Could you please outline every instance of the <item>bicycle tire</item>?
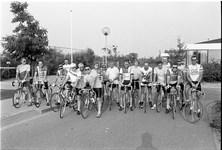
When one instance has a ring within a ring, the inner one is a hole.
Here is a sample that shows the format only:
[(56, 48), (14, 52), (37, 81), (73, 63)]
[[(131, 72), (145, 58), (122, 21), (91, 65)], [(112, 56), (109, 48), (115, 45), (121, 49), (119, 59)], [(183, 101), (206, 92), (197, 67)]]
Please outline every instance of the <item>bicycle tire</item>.
[(88, 105), (85, 105), (86, 101), (86, 99), (82, 100), (81, 101), (81, 107), (80, 108), (81, 112), (81, 116), (85, 119), (88, 117), (90, 112), (89, 107), (90, 101)]
[[(23, 93), (21, 88), (17, 89), (16, 89), (13, 94), (12, 101), (14, 107), (17, 108), (21, 107), (21, 106), (23, 102), (22, 93)], [(16, 103), (17, 100), (18, 103)]]
[(74, 103), (73, 110), (76, 111), (77, 111), (78, 107), (77, 109), (77, 95), (74, 95)]
[(132, 101), (134, 108), (136, 108), (138, 96), (138, 91), (136, 90), (135, 89), (132, 93), (132, 99), (133, 97)]
[(60, 104), (60, 118), (63, 118), (66, 107), (66, 105), (67, 101), (64, 99), (60, 97), (61, 98), (60, 101), (61, 99)]
[(123, 96), (124, 102), (124, 112), (126, 115), (127, 103), (126, 94), (125, 92)]
[(144, 113), (146, 113), (147, 101), (147, 93), (144, 93)]
[(156, 106), (156, 110), (159, 114), (160, 113), (162, 109), (162, 105), (163, 101), (162, 102), (162, 97), (161, 93), (158, 93), (157, 95)]
[(172, 118), (175, 119), (175, 111), (176, 107), (175, 106), (175, 96), (171, 96), (171, 103), (170, 101), (171, 106)]
[[(191, 108), (191, 101), (186, 102), (184, 107), (183, 108), (183, 116), (186, 121), (193, 124), (197, 122), (202, 118), (203, 114), (203, 107), (202, 103), (198, 100), (195, 100), (194, 103), (196, 103), (196, 108), (195, 106), (193, 110), (189, 109)], [(196, 111), (198, 111), (198, 109), (200, 110), (199, 117), (198, 114)]]
[(113, 90), (110, 91), (109, 102), (109, 111), (111, 111), (112, 107), (113, 96), (112, 98), (113, 94)]
[[(41, 89), (38, 89), (35, 94), (35, 105), (37, 108), (40, 107), (41, 104), (44, 98), (44, 96), (42, 95), (44, 95)], [(38, 103), (37, 104), (37, 102), (38, 102)]]
[(60, 98), (59, 93), (53, 93), (51, 97), (49, 102), (50, 104), (51, 109), (55, 112), (59, 111), (60, 107), (60, 104), (59, 106), (58, 102)]

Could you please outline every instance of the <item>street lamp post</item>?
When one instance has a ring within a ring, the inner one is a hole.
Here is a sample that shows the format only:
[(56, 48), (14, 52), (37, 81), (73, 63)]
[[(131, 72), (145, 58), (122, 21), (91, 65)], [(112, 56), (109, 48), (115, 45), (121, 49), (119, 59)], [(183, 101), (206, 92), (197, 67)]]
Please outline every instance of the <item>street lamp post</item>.
[(73, 63), (72, 48), (72, 10), (70, 10), (71, 18), (71, 63)]
[(107, 37), (110, 33), (110, 29), (108, 27), (104, 27), (102, 30), (102, 32), (105, 36), (105, 56), (103, 56), (103, 62), (107, 67)]

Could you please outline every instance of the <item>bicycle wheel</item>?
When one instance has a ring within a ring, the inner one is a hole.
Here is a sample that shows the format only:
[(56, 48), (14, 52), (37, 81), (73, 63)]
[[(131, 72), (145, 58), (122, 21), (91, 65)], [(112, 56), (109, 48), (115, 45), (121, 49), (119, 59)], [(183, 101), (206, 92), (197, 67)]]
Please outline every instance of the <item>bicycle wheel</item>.
[(35, 105), (37, 108), (40, 107), (41, 103), (43, 100), (44, 99), (44, 95), (41, 89), (38, 89), (35, 94)]
[(162, 97), (161, 93), (158, 93), (157, 95), (156, 106), (156, 110), (158, 113), (161, 112), (162, 108)]
[(83, 99), (81, 100), (81, 104), (80, 108), (82, 117), (85, 119), (89, 116), (90, 111), (89, 107), (90, 109), (89, 105), (90, 103), (88, 98)]
[(138, 98), (138, 91), (136, 90), (135, 89), (132, 93), (132, 102), (135, 109), (136, 107), (136, 106)]
[(193, 100), (193, 105), (191, 104), (192, 102), (190, 101), (186, 102), (184, 107), (183, 108), (183, 116), (186, 121), (190, 123), (195, 123), (197, 122), (202, 118), (203, 114), (203, 107), (200, 101), (199, 100), (195, 100), (194, 102)]
[(113, 90), (110, 91), (109, 102), (109, 111), (111, 111), (112, 107), (113, 95)]
[(125, 92), (123, 96), (124, 104), (124, 113), (126, 113), (127, 105), (126, 93)]
[(59, 110), (60, 106), (60, 98), (59, 93), (55, 93), (53, 94), (52, 95), (50, 101), (49, 101), (51, 109), (55, 112), (57, 112)]
[(67, 101), (64, 99), (60, 97), (60, 101), (61, 99), (60, 104), (60, 118), (63, 118), (66, 106)]
[(13, 95), (12, 100), (13, 105), (15, 108), (19, 108), (22, 104), (24, 100), (23, 99), (24, 97), (23, 96), (24, 92), (23, 94), (22, 89), (18, 88), (20, 89), (15, 90), (15, 91)]
[(172, 118), (175, 119), (175, 108), (176, 110), (175, 101), (175, 96), (171, 96), (170, 105), (172, 114)]
[(147, 93), (144, 93), (144, 113), (146, 113), (147, 101)]
[(77, 109), (78, 106), (77, 105), (77, 95), (74, 95), (74, 103), (73, 110), (76, 111), (77, 111), (78, 107)]

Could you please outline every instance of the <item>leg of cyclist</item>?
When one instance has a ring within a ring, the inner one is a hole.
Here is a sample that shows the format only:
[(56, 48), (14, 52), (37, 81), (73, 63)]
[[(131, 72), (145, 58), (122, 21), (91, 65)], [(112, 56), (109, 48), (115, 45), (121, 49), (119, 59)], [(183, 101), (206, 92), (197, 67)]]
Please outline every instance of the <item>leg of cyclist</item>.
[(22, 84), (24, 84), (24, 86), (26, 89), (28, 96), (29, 103), (28, 106), (31, 106), (32, 104), (31, 96), (30, 89), (30, 82), (28, 81), (26, 81)]
[(171, 87), (170, 87), (168, 88), (167, 89), (167, 95), (166, 108), (166, 112), (164, 113), (168, 114), (169, 113), (170, 105), (169, 106), (170, 100), (170, 93)]
[(132, 91), (131, 87), (128, 87), (128, 97), (130, 101), (130, 110), (133, 111), (132, 97)]
[(139, 104), (139, 108), (143, 108), (144, 94), (145, 90), (145, 86), (141, 85), (141, 98)]
[(120, 102), (120, 94), (118, 88), (119, 90), (118, 84), (115, 84), (114, 87), (114, 94), (116, 97), (116, 102), (118, 106), (120, 105), (119, 100)]
[(119, 111), (122, 111), (123, 109), (123, 98), (124, 90), (123, 92), (124, 88), (122, 85), (119, 90), (120, 92), (120, 106)]
[(101, 111), (102, 101), (101, 100), (102, 88), (95, 88), (92, 90), (94, 90), (96, 94), (97, 104), (98, 112), (96, 116), (98, 118), (102, 117), (101, 116)]
[(160, 85), (157, 85), (156, 88), (156, 92), (153, 93), (155, 93), (154, 96), (154, 100), (153, 107), (150, 109), (153, 109), (151, 110), (156, 109), (157, 96), (160, 91)]
[(152, 100), (152, 88), (150, 84), (148, 86), (148, 94), (149, 92), (147, 99), (148, 97), (149, 102), (149, 106), (152, 107), (153, 107), (153, 103), (154, 104)]

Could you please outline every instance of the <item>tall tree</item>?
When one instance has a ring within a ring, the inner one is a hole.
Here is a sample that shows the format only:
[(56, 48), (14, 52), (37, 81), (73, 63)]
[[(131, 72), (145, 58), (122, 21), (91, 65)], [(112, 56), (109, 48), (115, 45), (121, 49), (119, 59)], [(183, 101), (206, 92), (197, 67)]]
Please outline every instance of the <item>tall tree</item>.
[(21, 3), (23, 2), (12, 2), (10, 7), (11, 9), (10, 11), (13, 13), (14, 17), (11, 22), (12, 23), (18, 23), (18, 24), (13, 31), (13, 34), (2, 38), (5, 43), (1, 43), (4, 49), (4, 53), (10, 53), (10, 57), (15, 59), (17, 60), (23, 57), (24, 57), (28, 58), (31, 62), (32, 68), (33, 71), (34, 61), (35, 62), (37, 58), (41, 57), (47, 52), (48, 40), (47, 34), (47, 30), (39, 26), (39, 22), (35, 20), (33, 16), (27, 11), (28, 4), (27, 2)]
[(178, 59), (183, 60), (184, 60), (186, 56), (186, 52), (185, 49), (183, 49), (185, 43), (181, 41), (181, 39), (179, 36), (177, 39), (177, 49), (172, 48), (169, 50), (164, 50), (166, 51), (164, 52), (169, 54), (169, 60), (170, 58), (171, 62), (174, 62), (178, 60)]

